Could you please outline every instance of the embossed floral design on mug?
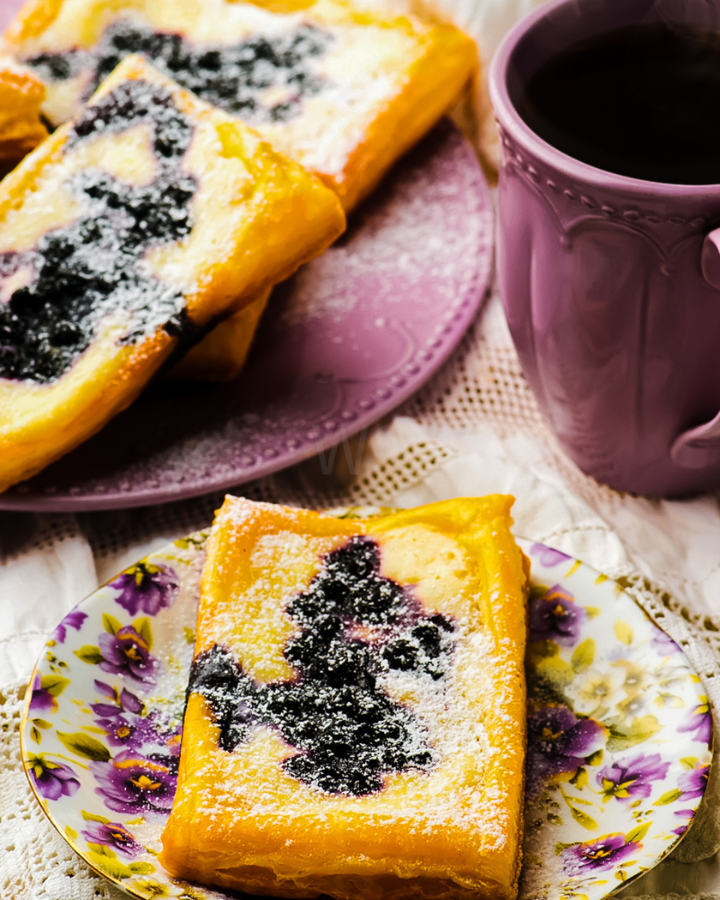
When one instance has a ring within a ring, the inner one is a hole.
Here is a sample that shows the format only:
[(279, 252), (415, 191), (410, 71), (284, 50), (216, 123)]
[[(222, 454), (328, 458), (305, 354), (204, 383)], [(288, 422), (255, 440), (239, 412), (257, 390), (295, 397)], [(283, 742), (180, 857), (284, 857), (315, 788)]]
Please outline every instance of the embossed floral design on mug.
[[(553, 0), (516, 25), (501, 45), (491, 66), (490, 89), (504, 149), (499, 186), (498, 276), (501, 295), (524, 372), (547, 419), (568, 454), (586, 472), (615, 488), (647, 494), (676, 495), (720, 487), (720, 138), (712, 91), (720, 92), (720, 66), (709, 65), (720, 53), (720, 3), (710, 0)], [(580, 63), (602, 55), (604, 46), (615, 53), (615, 73), (603, 63), (591, 78)], [(675, 57), (663, 63), (652, 34), (673, 43)], [(560, 115), (560, 124), (577, 122), (577, 132), (566, 142), (552, 115)], [(555, 108), (542, 108), (543, 78), (546, 96), (554, 97)], [(686, 79), (675, 96), (675, 78)], [(648, 89), (653, 110), (644, 108)], [(680, 158), (688, 147), (697, 157)]]

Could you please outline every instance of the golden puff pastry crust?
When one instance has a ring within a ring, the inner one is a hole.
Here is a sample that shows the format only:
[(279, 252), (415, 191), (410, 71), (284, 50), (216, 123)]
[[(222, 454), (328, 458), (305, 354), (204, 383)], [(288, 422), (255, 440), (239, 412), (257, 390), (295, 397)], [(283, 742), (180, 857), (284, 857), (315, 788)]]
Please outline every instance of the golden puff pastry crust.
[(475, 43), (454, 27), (357, 7), (341, 0), (266, 0), (250, 4), (228, 0), (37, 0), (27, 0), (6, 33), (7, 46), (41, 76), (49, 89), (44, 111), (55, 125), (72, 116), (102, 78), (129, 52), (142, 52), (169, 76), (208, 101), (247, 121), (277, 148), (315, 173), (337, 192), (347, 211), (369, 193), (396, 159), (412, 146), (458, 98), (478, 68)]
[(0, 490), (28, 477), (87, 438), (130, 403), (184, 339), (191, 341), (214, 321), (231, 314), (325, 248), (344, 228), (344, 216), (336, 196), (316, 179), (279, 154), (241, 122), (204, 103), (157, 72), (139, 56), (127, 58), (103, 84), (78, 119), (63, 126), (31, 153), (0, 186)]
[(45, 96), (45, 85), (32, 71), (8, 58), (0, 56), (0, 177), (4, 176), (26, 155), (48, 136), (47, 129), (41, 120), (40, 108)]
[(213, 527), (202, 581), (196, 644), (183, 734), (178, 791), (162, 840), (160, 860), (172, 875), (259, 895), (307, 898), (326, 893), (340, 900), (390, 900), (419, 897), (507, 900), (516, 896), (520, 859), (525, 737), (524, 656), (527, 576), (525, 559), (510, 534), (510, 496), (451, 500), (368, 520), (336, 518), (227, 496)]
[(191, 348), (169, 372), (169, 376), (174, 379), (219, 382), (231, 381), (237, 377), (243, 369), (252, 345), (261, 318), (267, 306), (272, 289), (268, 288), (258, 297), (216, 327), (197, 344)]

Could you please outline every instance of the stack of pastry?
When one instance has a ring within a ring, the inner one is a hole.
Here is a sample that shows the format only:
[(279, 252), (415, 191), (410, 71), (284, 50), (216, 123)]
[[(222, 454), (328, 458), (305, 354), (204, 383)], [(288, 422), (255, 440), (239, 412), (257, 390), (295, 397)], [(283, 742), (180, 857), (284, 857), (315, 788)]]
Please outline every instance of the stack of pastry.
[[(184, 353), (175, 375), (223, 380), (239, 373), (272, 286), (322, 250), (343, 230), (344, 215), (376, 186), (389, 167), (432, 126), (463, 90), (476, 68), (475, 44), (455, 28), (355, 9), (343, 0), (291, 0), (261, 3), (209, 0), (28, 0), (5, 33), (5, 50), (31, 71), (15, 89), (27, 98), (5, 130), (10, 148), (28, 147), (44, 134), (37, 107), (55, 130), (0, 186), (0, 491), (34, 473), (90, 436), (133, 399), (157, 370)], [(138, 115), (134, 83), (159, 86), (144, 116)], [(112, 114), (96, 113), (102, 105), (112, 105)], [(96, 270), (103, 267), (111, 273), (104, 281)]]
[(172, 875), (259, 895), (305, 898), (326, 894), (341, 900), (397, 900), (407, 897), (510, 899), (516, 895), (519, 870), (525, 738), (525, 688), (523, 662), (526, 622), (527, 563), (510, 534), (510, 496), (455, 500), (369, 519), (335, 519), (321, 514), (228, 497), (213, 526), (202, 580), (196, 642), (183, 733), (178, 788), (159, 859)]

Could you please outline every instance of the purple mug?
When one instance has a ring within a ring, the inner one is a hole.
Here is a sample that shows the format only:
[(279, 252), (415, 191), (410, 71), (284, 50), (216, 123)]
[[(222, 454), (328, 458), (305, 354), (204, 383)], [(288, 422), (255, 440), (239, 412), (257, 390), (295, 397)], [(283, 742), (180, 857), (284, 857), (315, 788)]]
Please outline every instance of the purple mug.
[(720, 5), (702, 0), (554, 0), (525, 18), (505, 38), (492, 62), (489, 85), (503, 148), (498, 201), (498, 282), (508, 321), (525, 375), (545, 415), (565, 450), (582, 470), (614, 488), (650, 495), (677, 495), (720, 488), (720, 227), (720, 185), (680, 185), (659, 183), (613, 174), (572, 158), (544, 141), (523, 121), (516, 108), (521, 87), (546, 60), (580, 40), (637, 23), (669, 20), (717, 29)]

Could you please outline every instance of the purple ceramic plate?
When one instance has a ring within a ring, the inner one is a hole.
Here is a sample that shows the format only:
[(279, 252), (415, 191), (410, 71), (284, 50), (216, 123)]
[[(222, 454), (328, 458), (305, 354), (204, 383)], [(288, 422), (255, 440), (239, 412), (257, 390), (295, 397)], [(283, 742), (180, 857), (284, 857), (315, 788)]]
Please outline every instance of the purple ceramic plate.
[(479, 308), (491, 275), (493, 215), (487, 185), (473, 150), (453, 125), (445, 120), (401, 162), (366, 203), (353, 214), (347, 233), (328, 251), (275, 291), (244, 372), (231, 384), (158, 383), (90, 440), (34, 478), (1, 495), (1, 509), (74, 511), (139, 506), (176, 500), (230, 487), (277, 471), (322, 451), (370, 425), (409, 396), (430, 377), (454, 349)]

